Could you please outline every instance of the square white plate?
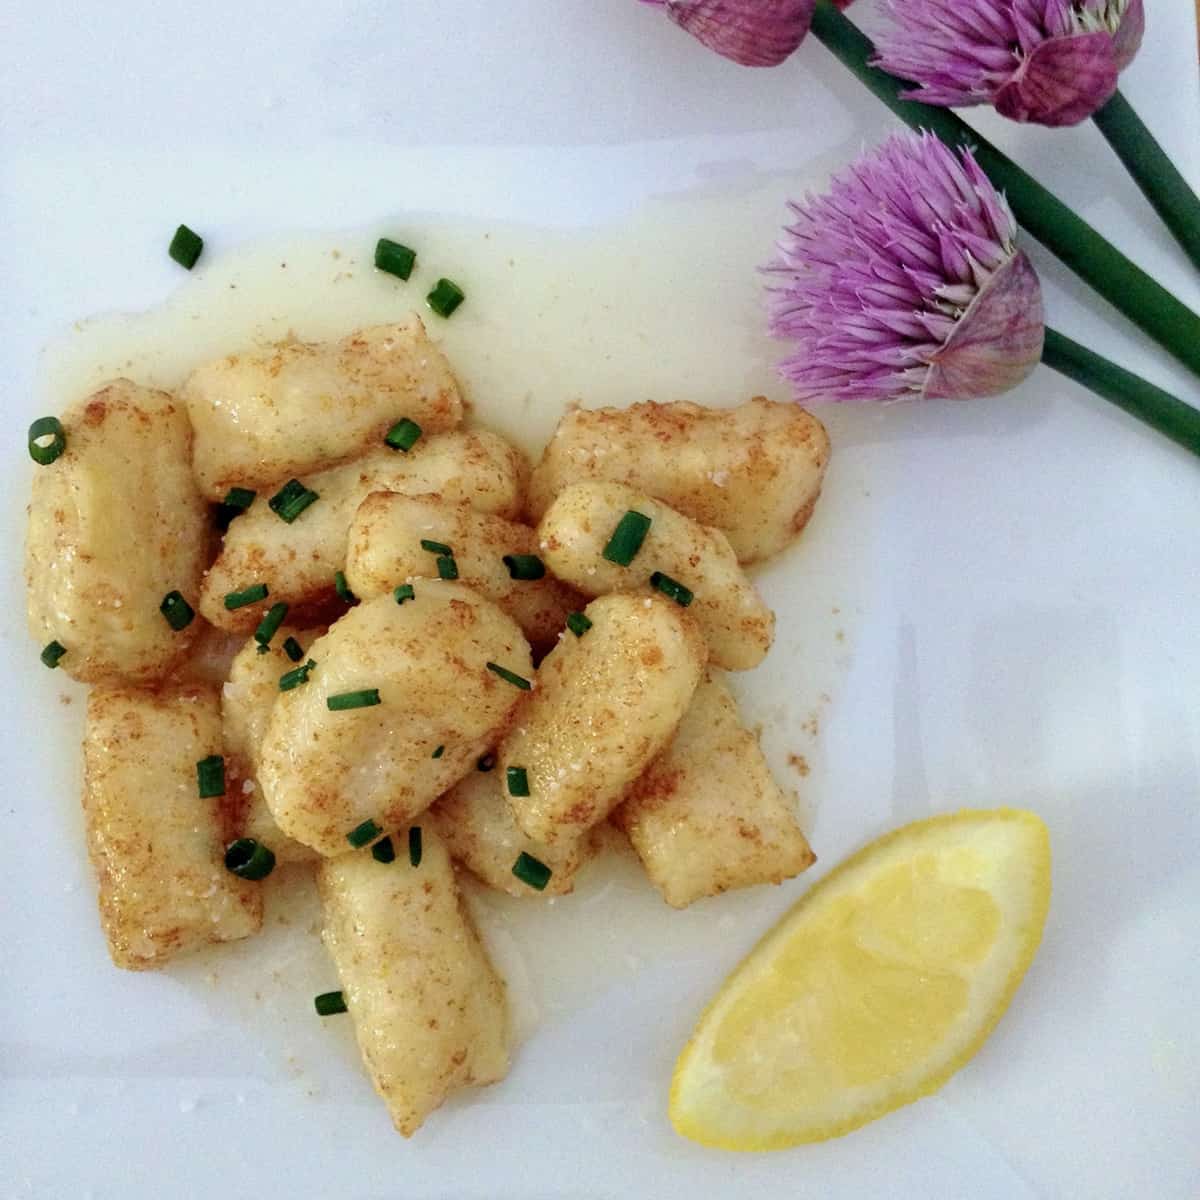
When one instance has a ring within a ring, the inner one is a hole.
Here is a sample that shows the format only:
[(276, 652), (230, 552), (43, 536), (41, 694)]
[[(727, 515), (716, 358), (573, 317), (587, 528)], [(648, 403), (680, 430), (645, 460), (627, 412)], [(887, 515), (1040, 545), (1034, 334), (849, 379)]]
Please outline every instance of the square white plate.
[[(1200, 1045), (1195, 1032), (1200, 902), (1200, 637), (1200, 463), (1043, 368), (1017, 392), (991, 403), (828, 411), (836, 452), (828, 491), (804, 546), (762, 578), (786, 625), (771, 666), (741, 688), (774, 764), (800, 749), (813, 766), (802, 788), (823, 870), (876, 832), (933, 810), (1013, 804), (1036, 808), (1052, 827), (1056, 890), (1044, 945), (1011, 1011), (980, 1055), (936, 1096), (831, 1144), (761, 1157), (723, 1156), (677, 1139), (664, 1115), (669, 1068), (707, 993), (807, 881), (684, 914), (678, 953), (646, 954), (636, 932), (614, 927), (598, 959), (626, 964), (562, 1013), (544, 1014), (504, 1084), (437, 1114), (411, 1143), (395, 1135), (356, 1063), (348, 1027), (317, 1023), (288, 963), (263, 951), (272, 1023), (210, 955), (150, 978), (113, 971), (98, 930), (77, 805), (81, 690), (42, 670), (24, 628), (19, 561), (29, 470), (21, 445), (28, 420), (68, 399), (39, 392), (39, 351), (86, 314), (157, 306), (181, 283), (164, 243), (180, 219), (203, 227), (213, 259), (241, 243), (308, 230), (379, 228), (404, 211), (573, 228), (622, 219), (651, 197), (748, 191), (771, 212), (798, 178), (818, 178), (894, 127), (886, 113), (813, 42), (776, 72), (747, 72), (715, 58), (634, 0), (246, 3), (221, 0), (188, 9), (136, 0), (89, 6), (50, 0), (10, 21), (0, 42), (0, 279), (0, 377), (12, 459), (2, 478), (5, 550), (0, 676), (4, 677), (0, 1025), (0, 1194), (43, 1197), (262, 1196), (599, 1198), (637, 1196), (1192, 1197), (1200, 1186)], [(1091, 126), (1061, 132), (1019, 129), (982, 115), (981, 127), (1195, 307), (1199, 284)], [(1122, 86), (1195, 185), (1200, 185), (1200, 108), (1191, 4), (1150, 2), (1146, 44)], [(1195, 402), (1198, 387), (1035, 247), (1055, 324)], [(738, 318), (754, 319), (754, 262), (699, 244), (689, 285), (703, 308), (726, 295)], [(663, 376), (704, 400), (682, 339)], [(275, 969), (295, 994), (286, 1012)]]

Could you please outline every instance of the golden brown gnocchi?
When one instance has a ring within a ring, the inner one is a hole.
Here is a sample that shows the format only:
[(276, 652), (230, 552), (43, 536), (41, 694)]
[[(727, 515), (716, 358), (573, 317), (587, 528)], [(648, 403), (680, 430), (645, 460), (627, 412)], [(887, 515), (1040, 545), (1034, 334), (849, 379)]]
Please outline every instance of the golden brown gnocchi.
[(427, 435), (454, 429), (461, 421), (463, 408), (459, 389), (444, 355), (428, 337), (420, 317), (415, 314), (393, 324), (358, 330), (335, 342), (307, 343), (291, 339), (263, 349), (241, 351), (196, 369), (185, 382), (181, 392), (195, 431), (194, 470), (202, 494), (217, 502), (234, 486), (258, 490), (297, 475), (309, 474), (363, 454), (381, 443), (391, 427), (408, 417)]
[(711, 409), (688, 403), (638, 403), (624, 409), (575, 410), (565, 414), (534, 472), (530, 484), (529, 514), (539, 520), (557, 494), (569, 484), (591, 480), (622, 482), (657, 498), (696, 521), (724, 531), (741, 562), (760, 561), (780, 551), (804, 529), (818, 500), (829, 457), (829, 440), (821, 421), (800, 407), (756, 397), (737, 408)]

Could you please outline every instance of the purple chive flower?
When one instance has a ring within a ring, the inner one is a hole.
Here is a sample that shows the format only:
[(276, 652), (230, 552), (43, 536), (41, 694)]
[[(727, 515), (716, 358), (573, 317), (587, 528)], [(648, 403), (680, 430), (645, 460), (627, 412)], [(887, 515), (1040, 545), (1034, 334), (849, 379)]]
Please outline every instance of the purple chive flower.
[(876, 65), (918, 85), (907, 97), (931, 104), (951, 107), (988, 104), (1014, 120), (1054, 126), (1077, 124), (1100, 108), (1116, 91), (1119, 72), (1131, 61), (1140, 46), (1144, 30), (1143, 0), (878, 0), (895, 27), (878, 38)]
[(1036, 272), (1015, 243), (1016, 227), (1010, 209), (967, 150), (956, 153), (931, 134), (894, 136), (834, 178), (828, 193), (789, 205), (794, 217), (778, 247), (778, 258), (767, 267), (770, 332), (793, 345), (794, 352), (781, 363), (781, 374), (794, 385), (796, 400), (884, 400), (923, 397), (965, 399), (1002, 393), (1020, 382), (1040, 360), (1044, 330), (1041, 290)]
[(671, 20), (716, 52), (744, 66), (776, 66), (795, 51), (808, 33), (816, 0), (642, 0), (665, 9)]

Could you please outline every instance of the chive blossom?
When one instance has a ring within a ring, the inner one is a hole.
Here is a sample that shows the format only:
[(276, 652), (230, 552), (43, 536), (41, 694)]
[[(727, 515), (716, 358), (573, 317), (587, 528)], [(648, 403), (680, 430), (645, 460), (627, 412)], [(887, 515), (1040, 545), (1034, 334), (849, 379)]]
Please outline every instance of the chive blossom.
[(254, 635), (255, 640), (260, 644), (260, 649), (266, 648), (286, 617), (289, 607), (285, 602), (277, 602), (270, 607), (259, 623)]
[(66, 448), (66, 437), (64, 428), (58, 418), (51, 416), (37, 418), (30, 426), (28, 432), (28, 451), (34, 462), (42, 466), (49, 465), (58, 459)]
[(319, 499), (319, 495), (305, 486), (299, 480), (292, 478), (268, 502), (269, 506), (279, 518), (287, 523), (292, 523), (313, 503)]
[(223, 532), (227, 530), (233, 519), (245, 512), (250, 507), (257, 495), (255, 491), (240, 487), (235, 487), (230, 489), (222, 502), (217, 506), (216, 515), (216, 522), (219, 529)]
[(382, 703), (378, 688), (368, 688), (329, 696), (326, 701), (327, 707), (330, 711), (343, 711), (374, 706)]
[(173, 590), (166, 595), (160, 605), (160, 611), (172, 629), (177, 632), (182, 630), (190, 624), (195, 616), (194, 610), (178, 590)]
[(686, 607), (690, 605), (694, 598), (694, 593), (684, 585), (661, 572), (655, 571), (650, 578), (650, 585), (681, 606)]
[(261, 880), (271, 873), (274, 868), (276, 860), (275, 855), (269, 848), (252, 838), (239, 838), (229, 844), (224, 855), (224, 864), (227, 870), (243, 879), (252, 880)]
[(431, 759), (439, 759), (443, 756), (445, 747), (444, 745), (440, 745), (432, 752)]
[(525, 767), (515, 767), (511, 766), (506, 769), (506, 782), (509, 795), (516, 797), (526, 797), (531, 796), (527, 773)]
[(411, 866), (416, 867), (421, 863), (423, 850), (422, 843), (422, 831), (420, 826), (412, 826), (409, 830), (408, 838), (409, 858)]
[(511, 578), (515, 580), (539, 580), (545, 576), (545, 565), (537, 555), (527, 554), (511, 554), (503, 556), (502, 560), (509, 572)]
[(57, 640), (53, 640), (44, 647), (40, 654), (40, 660), (48, 668), (55, 669), (68, 650)]
[(168, 253), (171, 258), (185, 268), (191, 270), (199, 259), (203, 248), (203, 239), (186, 225), (180, 224), (174, 234), (169, 245)]
[(347, 834), (347, 840), (351, 846), (357, 849), (365, 846), (377, 838), (382, 832), (381, 827), (372, 819), (368, 819)]
[(512, 874), (524, 883), (538, 891), (543, 891), (552, 877), (552, 870), (539, 860), (525, 852), (521, 852), (512, 868)]
[(404, 452), (410, 451), (422, 435), (422, 428), (415, 422), (408, 418), (403, 418), (389, 429), (384, 439), (385, 443), (392, 448)]
[(348, 1011), (343, 992), (339, 990), (317, 995), (314, 999), (314, 1007), (317, 1014), (321, 1017), (341, 1014)]
[(394, 591), (394, 597), (398, 605), (403, 605), (407, 600), (415, 599), (415, 592), (412, 584), (405, 584), (397, 587)]
[(477, 770), (481, 772), (489, 772), (494, 769), (496, 762), (496, 756), (492, 753), (487, 753), (477, 759)]
[(196, 767), (199, 798), (203, 799), (223, 796), (226, 790), (224, 758), (220, 755), (211, 755), (196, 762)]
[(459, 573), (456, 561), (452, 556), (444, 555), (439, 555), (436, 560), (436, 564), (439, 576), (443, 581), (452, 581), (459, 579)]
[(304, 656), (304, 650), (294, 636), (289, 636), (283, 643), (283, 651), (292, 662), (299, 662)]
[(371, 848), (372, 857), (377, 861), (384, 864), (391, 864), (395, 858), (395, 849), (391, 837), (385, 837), (374, 844)]
[(440, 542), (428, 539), (421, 539), (420, 544), (421, 548), (436, 555), (453, 557), (453, 550), (450, 546)]
[(258, 583), (240, 591), (232, 592), (225, 595), (224, 604), (227, 610), (232, 611), (258, 602), (266, 598), (269, 594), (269, 587), (264, 583)]
[(584, 633), (591, 629), (593, 624), (589, 618), (582, 612), (573, 612), (568, 615), (566, 622), (567, 628), (578, 637), (582, 637)]
[(295, 668), (283, 674), (279, 680), (279, 691), (288, 691), (308, 682), (310, 674), (317, 664), (314, 660), (309, 659), (304, 665)]
[(349, 586), (344, 571), (339, 570), (334, 573), (334, 582), (335, 590), (339, 598), (347, 604), (353, 605), (358, 603), (358, 599)]
[(417, 252), (402, 244), (381, 236), (377, 242), (374, 255), (374, 265), (379, 270), (407, 281), (413, 272)]
[(487, 669), (514, 686), (522, 690), (529, 690), (533, 687), (529, 680), (494, 662), (488, 661), (486, 665)]
[(444, 318), (449, 318), (463, 302), (465, 298), (465, 294), (459, 286), (451, 280), (443, 277), (439, 278), (433, 290), (427, 295), (426, 300), (431, 310)]
[(604, 559), (621, 566), (628, 566), (640, 550), (651, 524), (651, 518), (635, 510), (628, 510), (619, 521), (602, 553)]

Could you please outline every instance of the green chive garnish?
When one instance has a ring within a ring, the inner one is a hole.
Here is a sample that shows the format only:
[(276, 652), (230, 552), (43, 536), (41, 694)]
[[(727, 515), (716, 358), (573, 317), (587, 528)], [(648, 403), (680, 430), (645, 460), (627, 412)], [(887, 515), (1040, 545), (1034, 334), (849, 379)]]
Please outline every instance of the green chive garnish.
[(456, 561), (453, 557), (445, 555), (439, 555), (436, 560), (436, 564), (439, 576), (442, 580), (449, 581), (455, 580), (459, 578), (459, 574)]
[(506, 781), (508, 793), (512, 796), (519, 797), (530, 797), (530, 791), (526, 769), (522, 767), (507, 767), (506, 772)]
[(477, 760), (477, 770), (481, 772), (490, 772), (496, 766), (496, 759), (495, 755), (491, 753), (486, 753)]
[(591, 629), (593, 624), (587, 616), (581, 612), (573, 612), (568, 615), (566, 622), (568, 629), (578, 637), (582, 637), (584, 633)]
[(50, 669), (56, 668), (62, 658), (67, 652), (66, 648), (55, 639), (44, 647), (40, 655), (41, 662)]
[(512, 873), (524, 883), (538, 891), (544, 890), (552, 875), (552, 870), (539, 860), (525, 852), (521, 852), (513, 866)]
[(294, 637), (290, 636), (284, 642), (282, 648), (289, 659), (293, 662), (299, 662), (304, 656), (304, 652), (302, 647)]
[(351, 846), (357, 849), (366, 846), (381, 834), (382, 830), (373, 819), (368, 819), (347, 834), (347, 839)]
[(219, 755), (211, 755), (196, 762), (198, 794), (200, 799), (224, 796), (225, 792), (225, 766), (223, 757)]
[(173, 590), (165, 596), (160, 605), (160, 611), (172, 629), (176, 631), (181, 631), (191, 623), (196, 613), (178, 590)]
[(651, 576), (649, 581), (652, 586), (684, 608), (689, 606), (694, 598), (693, 592), (682, 584), (661, 572), (656, 571)]
[(436, 759), (440, 759), (443, 755), (445, 749), (444, 745), (439, 745), (432, 753), (431, 758)]
[(279, 691), (288, 691), (308, 682), (310, 672), (314, 669), (317, 663), (310, 659), (303, 665), (288, 671), (279, 678)]
[(223, 532), (227, 530), (232, 520), (243, 513), (250, 507), (257, 495), (255, 491), (239, 487), (235, 487), (230, 489), (223, 501), (217, 506), (216, 521), (219, 529)]
[(256, 603), (266, 598), (269, 594), (268, 586), (264, 583), (259, 583), (240, 591), (228, 593), (224, 599), (224, 604), (227, 610), (232, 611), (248, 605)]
[(439, 278), (434, 288), (426, 297), (427, 303), (433, 311), (444, 318), (448, 318), (461, 304), (465, 298), (465, 294), (457, 284), (445, 277)]
[(374, 706), (381, 703), (380, 694), (378, 688), (369, 688), (338, 694), (327, 697), (327, 708), (331, 711), (341, 711)]
[(347, 1012), (347, 1008), (343, 992), (339, 990), (318, 995), (314, 999), (315, 1012), (320, 1016), (338, 1015)]
[(485, 667), (506, 681), (522, 690), (530, 690), (532, 686), (531, 682), (523, 677), (494, 662), (488, 661)]
[(299, 480), (292, 478), (269, 501), (269, 507), (286, 523), (292, 523), (313, 503), (319, 499), (319, 495), (306, 487)]
[(405, 584), (398, 587), (394, 590), (394, 596), (397, 604), (402, 605), (407, 601), (415, 598), (415, 592), (412, 584)]
[(410, 864), (414, 867), (419, 866), (422, 858), (422, 831), (420, 826), (414, 826), (409, 828), (408, 842)]
[(49, 465), (58, 459), (66, 448), (66, 438), (64, 429), (61, 423), (56, 417), (48, 416), (36, 419), (30, 426), (28, 433), (28, 450), (33, 461), (39, 465)]
[(377, 861), (384, 864), (389, 864), (395, 860), (395, 849), (391, 837), (386, 837), (372, 845), (371, 851), (372, 857)]
[(651, 519), (643, 514), (634, 510), (629, 510), (622, 516), (602, 553), (604, 559), (622, 566), (628, 566), (639, 551), (651, 524)]
[(283, 602), (277, 602), (270, 607), (260, 622), (254, 634), (255, 640), (260, 644), (260, 648), (266, 648), (286, 617), (289, 606)]
[(339, 570), (334, 573), (334, 580), (335, 590), (339, 598), (348, 604), (356, 604), (358, 599), (348, 585), (344, 571)]
[(410, 279), (416, 258), (416, 252), (410, 248), (387, 238), (379, 238), (376, 244), (374, 262), (376, 268), (404, 280)]
[(203, 247), (203, 239), (186, 225), (180, 224), (175, 232), (169, 246), (169, 256), (175, 261), (190, 271), (200, 257)]
[(384, 439), (385, 443), (394, 449), (407, 452), (413, 447), (422, 435), (422, 428), (410, 419), (404, 418), (390, 428)]
[(227, 870), (243, 879), (252, 880), (261, 880), (271, 873), (275, 865), (275, 855), (269, 848), (251, 838), (239, 838), (229, 844), (225, 852), (224, 863)]
[(453, 557), (453, 549), (449, 546), (443, 543), (428, 539), (421, 539), (420, 544), (422, 549), (434, 554), (442, 556)]
[(538, 556), (530, 554), (513, 554), (503, 556), (503, 561), (509, 572), (511, 578), (515, 580), (537, 580), (543, 578), (545, 574), (545, 567), (542, 561)]

